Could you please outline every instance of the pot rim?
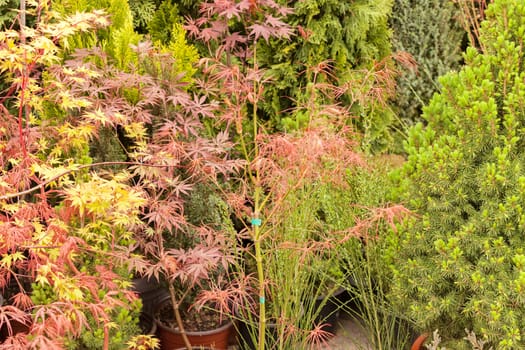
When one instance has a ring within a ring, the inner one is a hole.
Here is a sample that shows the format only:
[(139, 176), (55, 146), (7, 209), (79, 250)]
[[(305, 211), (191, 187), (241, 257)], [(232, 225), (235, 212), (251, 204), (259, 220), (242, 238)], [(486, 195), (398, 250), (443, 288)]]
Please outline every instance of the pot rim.
[[(226, 317), (224, 324), (216, 328), (210, 330), (196, 331), (186, 331), (185, 333), (190, 336), (204, 336), (219, 333), (226, 330), (231, 327), (233, 327), (233, 323), (230, 319)], [(157, 304), (154, 313), (153, 317), (157, 327), (161, 328), (165, 330), (178, 334), (182, 333), (179, 330), (165, 325), (160, 321), (158, 315), (157, 317), (157, 312), (163, 305), (167, 303), (172, 303), (169, 295), (160, 300)]]

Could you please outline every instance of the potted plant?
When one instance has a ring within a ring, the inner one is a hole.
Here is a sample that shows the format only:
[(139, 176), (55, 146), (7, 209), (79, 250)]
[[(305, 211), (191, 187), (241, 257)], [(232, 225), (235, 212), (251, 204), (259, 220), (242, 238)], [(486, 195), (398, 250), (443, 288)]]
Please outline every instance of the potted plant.
[[(234, 176), (242, 163), (230, 157), (232, 144), (223, 134), (209, 134), (205, 126), (206, 120), (213, 121), (213, 105), (195, 106), (192, 94), (186, 90), (186, 83), (179, 82), (180, 76), (164, 77), (165, 73), (175, 63), (171, 57), (151, 55), (152, 48), (145, 44), (137, 48), (141, 64), (162, 83), (165, 101), (161, 108), (154, 111), (156, 123), (148, 132), (151, 140), (146, 149), (134, 155), (143, 161), (144, 153), (154, 170), (146, 171), (140, 168), (135, 169), (135, 184), (147, 189), (148, 203), (143, 207), (142, 222), (135, 231), (137, 246), (145, 257), (137, 260), (135, 267), (139, 276), (160, 283), (167, 293), (163, 296), (155, 295), (156, 304), (151, 306), (162, 348), (171, 349), (184, 346), (189, 349), (203, 345), (225, 348), (233, 325), (224, 310), (206, 302), (200, 303), (204, 292), (211, 285), (220, 286), (230, 273), (230, 267), (234, 259), (236, 239), (228, 208), (224, 200), (228, 193), (224, 179)], [(210, 327), (225, 330), (222, 340), (205, 340), (202, 344), (197, 340), (205, 337), (200, 332), (211, 333)], [(191, 324), (190, 316), (202, 316), (192, 321), (205, 325), (207, 330)]]
[[(208, 303), (197, 303), (210, 284), (218, 287), (227, 276), (233, 259), (234, 233), (225, 207), (219, 196), (209, 188), (214, 185), (204, 183), (194, 184), (187, 194), (178, 196), (185, 216), (175, 227), (166, 227), (162, 217), (155, 217), (144, 230), (141, 237), (144, 250), (148, 259), (144, 264), (142, 271), (143, 276), (147, 278), (155, 277), (167, 290), (164, 296), (157, 299), (157, 304), (153, 306), (153, 315), (157, 324), (157, 334), (160, 340), (162, 349), (172, 349), (182, 347), (189, 349), (209, 346), (218, 349), (226, 349), (233, 325), (227, 314)], [(169, 201), (174, 199), (163, 198), (162, 201)], [(156, 202), (159, 197), (152, 197)]]
[(166, 298), (159, 303), (155, 314), (157, 326), (157, 333), (162, 345), (162, 349), (170, 349), (182, 347), (187, 350), (189, 343), (192, 349), (198, 349), (201, 347), (206, 346), (221, 350), (227, 349), (233, 328), (233, 324), (227, 315), (220, 315), (217, 310), (212, 309), (196, 310), (192, 312), (187, 312), (184, 303), (178, 307), (185, 311), (185, 312), (179, 311), (181, 322), (173, 317), (174, 312), (173, 303), (171, 296), (166, 296)]
[[(158, 298), (157, 302), (153, 307), (153, 315), (157, 324), (157, 333), (163, 349), (171, 349), (184, 346), (189, 349), (200, 346), (212, 346), (217, 349), (226, 349), (233, 325), (228, 315), (204, 301), (198, 303), (203, 293), (212, 284), (217, 287), (226, 279), (233, 259), (231, 241), (235, 234), (225, 204), (218, 195), (205, 184), (195, 184), (190, 193), (183, 196), (185, 219), (180, 229), (173, 231), (157, 231), (155, 251), (150, 251), (151, 259), (144, 271), (145, 277), (159, 276), (161, 283), (167, 290), (163, 297)], [(154, 231), (158, 223), (153, 222)]]

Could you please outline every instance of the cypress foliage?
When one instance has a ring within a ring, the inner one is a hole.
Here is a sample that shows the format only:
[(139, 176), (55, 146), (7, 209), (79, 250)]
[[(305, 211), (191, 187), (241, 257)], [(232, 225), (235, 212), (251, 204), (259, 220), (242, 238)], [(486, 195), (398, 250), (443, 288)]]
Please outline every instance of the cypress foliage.
[[(258, 54), (260, 65), (268, 68), (268, 72), (275, 80), (275, 84), (267, 88), (263, 107), (271, 124), (278, 129), (287, 129), (299, 126), (304, 122), (305, 117), (299, 113), (292, 115), (285, 113), (307, 101), (311, 96), (312, 83), (321, 83), (326, 82), (341, 87), (350, 82), (356, 80), (356, 71), (360, 69), (372, 69), (375, 63), (390, 55), (390, 31), (388, 27), (388, 18), (391, 13), (393, 0), (361, 0), (349, 1), (327, 0), (304, 0), (300, 1), (287, 2), (293, 9), (293, 13), (285, 20), (297, 29), (297, 35), (288, 41), (276, 40), (267, 43), (261, 42)], [(365, 124), (371, 125), (370, 134), (374, 133), (372, 143), (387, 138), (387, 127), (392, 118), (381, 111), (372, 112), (373, 107), (365, 104), (357, 105), (354, 97), (350, 93), (340, 97), (339, 102), (347, 106), (354, 105), (353, 113), (362, 119), (356, 120), (361, 131), (365, 131)]]
[(400, 175), (403, 181), (399, 192), (416, 214), (400, 231), (390, 253), (394, 279), (390, 297), (400, 311), (413, 318), (422, 330), (431, 331), (438, 328), (443, 337), (450, 341), (449, 348), (462, 350), (465, 327), (488, 340), (495, 349), (525, 349), (525, 234), (525, 136), (525, 73), (524, 69), (525, 3), (521, 0), (495, 0), (487, 11), (487, 20), (483, 25), (480, 39), (486, 49), (483, 54), (470, 47), (465, 54), (466, 65), (459, 73), (450, 73), (441, 79), (442, 91), (435, 95), (422, 114), (428, 126), (417, 125), (411, 129), (407, 146), (408, 160)]
[(196, 72), (196, 67), (199, 57), (197, 48), (186, 41), (186, 32), (183, 27), (183, 18), (179, 14), (178, 5), (168, 0), (163, 2), (159, 7), (152, 19), (148, 24), (148, 30), (152, 41), (158, 46), (164, 48), (164, 51), (168, 53), (175, 58), (177, 64), (170, 73), (172, 79), (179, 74), (184, 74), (183, 80), (190, 82), (193, 76)]
[(111, 25), (106, 29), (97, 31), (96, 33), (77, 35), (68, 40), (68, 49), (73, 50), (77, 48), (88, 48), (98, 46), (102, 48), (114, 61), (119, 69), (126, 69), (131, 62), (136, 63), (137, 61), (136, 55), (131, 48), (132, 45), (137, 45), (140, 39), (140, 35), (133, 30), (133, 17), (127, 0), (81, 0), (77, 1), (69, 0), (55, 0), (52, 5), (54, 10), (62, 14), (73, 14), (77, 12), (99, 10), (105, 10), (111, 18)]
[(133, 20), (134, 29), (138, 32), (142, 34), (146, 32), (148, 24), (153, 18), (160, 4), (160, 0), (128, 0), (129, 5)]
[(179, 10), (177, 4), (172, 3), (172, 2), (168, 0), (163, 2), (162, 2), (158, 9), (155, 13), (151, 20), (148, 24), (148, 33), (151, 37), (152, 41), (159, 42), (163, 45), (168, 45), (172, 39), (172, 31), (167, 29), (174, 27), (173, 26), (178, 23), (182, 23), (183, 19), (179, 14)]
[(17, 10), (19, 7), (19, 0), (0, 0), (0, 29), (5, 29), (9, 27), (15, 19), (17, 14)]

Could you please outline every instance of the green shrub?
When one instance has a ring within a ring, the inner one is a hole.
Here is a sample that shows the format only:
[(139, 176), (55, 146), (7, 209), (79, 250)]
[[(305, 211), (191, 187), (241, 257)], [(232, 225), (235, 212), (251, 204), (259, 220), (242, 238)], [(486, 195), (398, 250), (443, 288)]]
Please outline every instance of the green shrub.
[[(472, 48), (465, 53), (466, 66), (459, 72), (446, 75), (440, 81), (443, 87), (424, 110), (423, 116), (429, 126), (416, 125), (411, 131), (406, 149), (409, 155), (408, 161), (399, 176), (403, 180), (400, 189), (401, 196), (416, 214), (400, 231), (396, 245), (392, 246), (394, 285), (391, 296), (398, 309), (414, 319), (420, 328), (429, 331), (439, 329), (445, 340), (459, 341), (464, 335), (464, 329), (472, 330), (479, 336), (489, 339), (496, 349), (516, 349), (525, 347), (523, 324), (525, 317), (525, 300), (523, 290), (525, 286), (525, 215), (523, 211), (525, 207), (525, 140), (522, 135), (525, 125), (525, 82), (523, 41), (525, 33), (525, 4), (520, 0), (496, 0), (487, 11), (487, 19), (482, 28), (481, 40), (487, 51), (482, 54)], [(461, 349), (461, 345), (452, 342), (444, 344), (454, 349)]]
[(176, 23), (180, 24), (183, 20), (179, 13), (178, 7), (176, 4), (172, 4), (169, 0), (161, 3), (158, 9), (154, 14), (148, 24), (148, 32), (151, 37), (151, 40), (155, 42), (159, 42), (164, 45), (168, 45), (172, 40), (172, 31), (166, 28), (172, 28)]
[[(268, 43), (261, 42), (258, 54), (259, 64), (268, 69), (268, 73), (275, 83), (267, 86), (262, 106), (271, 125), (278, 130), (290, 130), (307, 124), (302, 109), (294, 114), (289, 112), (310, 102), (313, 84), (332, 84), (344, 90), (349, 86), (368, 85), (361, 70), (373, 70), (374, 64), (390, 55), (390, 31), (388, 27), (388, 18), (391, 14), (392, 0), (366, 0), (346, 1), (328, 0), (324, 1), (306, 0), (291, 2), (292, 12), (285, 21), (297, 29), (297, 35), (288, 40), (272, 40)], [(356, 96), (363, 96), (366, 92), (350, 89), (336, 100), (347, 107), (354, 106), (352, 114), (359, 117), (354, 120), (360, 130), (372, 139), (370, 143), (382, 143), (382, 139), (388, 139), (387, 128), (391, 121), (391, 116), (378, 110), (375, 98), (362, 99), (358, 105)], [(323, 92), (319, 93), (318, 103), (332, 103), (337, 92), (333, 90), (321, 97)], [(314, 87), (320, 91), (322, 87), (318, 85)], [(372, 126), (367, 129), (366, 124)]]
[(432, 96), (439, 88), (438, 78), (452, 70), (457, 70), (460, 66), (462, 60), (461, 53), (461, 46), (465, 33), (457, 19), (459, 8), (448, 0), (429, 0), (425, 1), (411, 0), (395, 0), (390, 21), (393, 32), (393, 50), (409, 52), (418, 64), (417, 71), (407, 71), (398, 78), (398, 86), (396, 96), (393, 102), (396, 112), (404, 123), (410, 125), (421, 120), (422, 107), (428, 103)]
[(16, 10), (19, 8), (19, 1), (15, 0), (0, 0), (0, 28), (5, 29), (3, 28), (8, 28), (15, 19), (17, 14)]
[(159, 6), (159, 0), (148, 0), (144, 1), (140, 0), (129, 0), (128, 2), (131, 13), (132, 13), (133, 23), (135, 30), (142, 34), (145, 32), (149, 22), (152, 20)]
[(99, 0), (93, 1), (83, 0), (79, 1), (63, 0), (53, 0), (52, 5), (53, 9), (63, 15), (71, 15), (77, 12), (87, 12), (95, 10), (104, 10), (110, 17), (111, 25), (104, 29), (93, 32), (80, 34), (73, 36), (67, 40), (65, 47), (71, 52), (75, 49), (82, 48), (92, 48), (98, 46), (112, 59), (117, 67), (125, 70), (129, 69), (130, 63), (136, 63), (136, 55), (130, 45), (137, 45), (140, 39), (140, 35), (133, 30), (133, 17), (127, 0)]

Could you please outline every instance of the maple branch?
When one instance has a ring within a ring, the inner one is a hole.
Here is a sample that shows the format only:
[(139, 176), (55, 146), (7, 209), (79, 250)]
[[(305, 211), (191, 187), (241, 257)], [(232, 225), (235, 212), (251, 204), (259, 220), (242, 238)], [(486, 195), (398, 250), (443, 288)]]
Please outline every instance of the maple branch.
[(47, 185), (63, 176), (67, 175), (73, 172), (81, 170), (87, 168), (110, 165), (131, 165), (151, 167), (171, 167), (171, 165), (164, 165), (148, 164), (137, 162), (113, 161), (106, 162), (101, 162), (81, 165), (74, 169), (70, 169), (51, 178), (45, 181), (26, 190), (14, 193), (4, 195), (0, 196), (0, 200), (5, 200), (28, 194), (46, 186)]

